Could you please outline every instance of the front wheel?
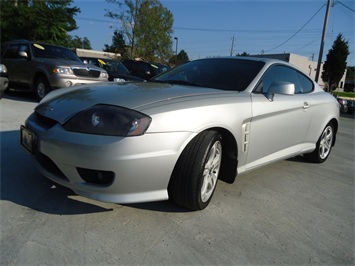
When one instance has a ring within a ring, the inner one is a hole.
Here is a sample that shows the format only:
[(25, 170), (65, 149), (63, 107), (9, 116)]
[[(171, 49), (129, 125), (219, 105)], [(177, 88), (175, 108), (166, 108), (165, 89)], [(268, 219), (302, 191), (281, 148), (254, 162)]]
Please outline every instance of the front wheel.
[(311, 153), (306, 154), (304, 155), (307, 160), (314, 163), (322, 163), (329, 157), (333, 144), (334, 139), (335, 137), (335, 133), (334, 126), (332, 122), (329, 122), (323, 131), (320, 137), (317, 142), (316, 147), (316, 149)]
[(218, 180), (222, 159), (222, 142), (220, 134), (215, 131), (205, 131), (194, 138), (187, 146), (181, 155), (174, 169), (168, 188), (169, 198), (179, 205), (192, 210), (201, 210), (207, 207), (212, 197)]
[(39, 100), (43, 99), (46, 95), (47, 94), (50, 92), (51, 88), (49, 83), (45, 77), (39, 77), (35, 82), (34, 87), (34, 91), (35, 95)]

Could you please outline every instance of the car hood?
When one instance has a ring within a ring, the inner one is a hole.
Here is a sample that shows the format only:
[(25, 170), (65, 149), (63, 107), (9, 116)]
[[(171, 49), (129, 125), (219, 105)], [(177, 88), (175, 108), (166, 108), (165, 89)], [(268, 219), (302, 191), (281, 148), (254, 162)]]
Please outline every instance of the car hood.
[(36, 58), (36, 60), (41, 62), (44, 63), (55, 66), (67, 66), (73, 68), (88, 68), (103, 71), (102, 69), (96, 66), (92, 65), (87, 65), (83, 63), (77, 61), (61, 59), (59, 58)]
[(120, 84), (110, 82), (90, 85), (84, 85), (76, 88), (66, 89), (60, 89), (52, 92), (43, 99), (36, 108), (35, 111), (42, 115), (55, 120), (62, 124), (79, 112), (98, 104), (114, 105), (136, 110), (141, 112), (148, 108), (172, 102), (177, 99), (188, 98), (196, 97), (194, 98), (206, 97), (206, 95), (227, 94), (235, 94), (238, 92), (225, 91), (209, 88), (205, 88), (189, 86), (175, 85), (149, 82), (139, 83), (124, 83)]

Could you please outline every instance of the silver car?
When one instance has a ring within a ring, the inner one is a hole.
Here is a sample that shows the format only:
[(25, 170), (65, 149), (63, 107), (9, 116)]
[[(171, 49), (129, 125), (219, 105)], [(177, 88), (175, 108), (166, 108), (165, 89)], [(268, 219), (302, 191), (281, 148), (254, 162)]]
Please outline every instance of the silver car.
[(21, 143), (31, 154), (40, 172), (52, 180), (73, 190), (80, 195), (102, 201), (120, 203), (131, 203), (171, 199), (175, 203), (193, 210), (203, 210), (210, 202), (218, 180), (233, 183), (237, 175), (275, 161), (300, 155), (315, 163), (322, 163), (327, 159), (335, 142), (338, 127), (339, 109), (336, 99), (321, 89), (317, 84), (291, 65), (281, 61), (243, 57), (196, 59), (144, 83), (115, 84), (111, 83), (86, 85), (71, 89), (54, 91), (42, 100), (21, 129)]

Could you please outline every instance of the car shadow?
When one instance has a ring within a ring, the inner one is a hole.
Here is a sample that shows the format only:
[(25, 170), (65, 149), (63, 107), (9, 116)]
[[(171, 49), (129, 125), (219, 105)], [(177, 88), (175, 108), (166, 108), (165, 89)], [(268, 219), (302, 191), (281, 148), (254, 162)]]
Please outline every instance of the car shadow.
[(8, 90), (7, 90), (3, 96), (4, 99), (15, 100), (17, 101), (28, 102), (38, 103), (40, 101), (30, 92), (18, 91), (14, 91), (10, 89)]
[(355, 112), (351, 114), (349, 113), (340, 113), (340, 117), (346, 118), (355, 119)]
[(19, 145), (20, 131), (4, 131), (0, 132), (1, 158), (0, 201), (7, 201), (49, 214), (62, 215), (68, 215), (92, 213), (112, 211), (112, 208), (106, 208), (92, 204), (79, 201), (69, 197), (76, 194), (68, 189), (55, 184), (40, 174), (35, 168), (32, 160), (29, 154)]
[(300, 155), (298, 156), (297, 156), (286, 159), (286, 161), (297, 162), (309, 164), (315, 164), (307, 160), (304, 156)]
[(164, 201), (152, 202), (141, 203), (129, 204), (125, 204), (123, 205), (132, 208), (146, 210), (157, 212), (176, 213), (185, 213), (192, 212), (194, 211), (179, 206), (168, 200)]

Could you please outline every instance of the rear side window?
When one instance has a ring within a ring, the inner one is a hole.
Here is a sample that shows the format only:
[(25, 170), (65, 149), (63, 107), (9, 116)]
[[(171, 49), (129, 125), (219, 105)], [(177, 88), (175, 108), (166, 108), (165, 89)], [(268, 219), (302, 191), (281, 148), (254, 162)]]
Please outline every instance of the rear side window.
[(17, 59), (18, 57), (18, 46), (16, 45), (10, 45), (4, 54), (3, 58), (6, 59)]
[(301, 83), (302, 89), (301, 93), (309, 93), (313, 91), (314, 89), (314, 85), (312, 81), (307, 77), (303, 74), (299, 72), (298, 71), (298, 75)]
[(6, 59), (19, 59), (21, 58), (18, 53), (21, 52), (26, 52), (28, 56), (30, 56), (29, 52), (29, 48), (28, 45), (24, 44), (17, 44), (13, 45), (10, 45), (4, 54), (3, 58)]

